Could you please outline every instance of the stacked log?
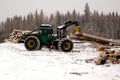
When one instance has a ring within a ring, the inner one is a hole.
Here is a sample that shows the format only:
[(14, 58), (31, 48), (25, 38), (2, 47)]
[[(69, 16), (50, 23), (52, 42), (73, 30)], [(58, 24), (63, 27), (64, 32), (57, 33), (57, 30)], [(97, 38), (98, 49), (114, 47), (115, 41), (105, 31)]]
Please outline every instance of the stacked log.
[(23, 41), (24, 41), (23, 36), (29, 33), (31, 31), (27, 31), (17, 30), (12, 30), (14, 31), (10, 34), (8, 39), (5, 39), (5, 42), (8, 41), (17, 43)]
[(116, 64), (120, 63), (120, 50), (113, 50), (110, 49), (103, 51), (99, 54), (98, 58), (95, 59), (95, 63), (98, 65), (111, 63)]

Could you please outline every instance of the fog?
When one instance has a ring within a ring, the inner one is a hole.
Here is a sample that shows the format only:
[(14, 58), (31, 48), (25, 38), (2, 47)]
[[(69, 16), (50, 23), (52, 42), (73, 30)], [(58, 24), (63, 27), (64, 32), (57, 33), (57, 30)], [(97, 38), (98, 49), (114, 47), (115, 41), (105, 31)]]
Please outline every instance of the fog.
[(116, 11), (120, 14), (120, 8), (119, 3), (120, 5), (120, 0), (0, 0), (0, 21), (4, 20), (8, 17), (11, 17), (15, 15), (26, 15), (31, 12), (35, 12), (37, 9), (39, 12), (42, 8), (43, 10), (46, 14), (47, 15), (49, 15), (51, 13), (55, 13), (57, 10), (62, 12), (63, 13), (67, 12), (68, 10), (71, 11), (74, 9), (75, 9), (81, 13), (83, 13), (85, 5), (85, 3), (88, 3), (90, 7), (90, 9), (91, 11), (96, 10), (100, 11), (99, 12), (103, 11), (105, 13)]

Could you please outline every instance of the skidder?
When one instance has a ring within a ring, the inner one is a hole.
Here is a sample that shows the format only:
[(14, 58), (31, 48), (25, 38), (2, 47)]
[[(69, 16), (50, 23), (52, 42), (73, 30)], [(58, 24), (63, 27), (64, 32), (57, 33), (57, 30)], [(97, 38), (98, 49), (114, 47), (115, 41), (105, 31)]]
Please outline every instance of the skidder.
[[(26, 49), (31, 51), (36, 50), (42, 49), (41, 48), (45, 45), (49, 47), (47, 48), (54, 48), (64, 52), (70, 52), (73, 48), (73, 42), (69, 39), (68, 39), (66, 34), (67, 30), (66, 32), (67, 27), (71, 26), (72, 25), (78, 24), (78, 22), (76, 21), (69, 21), (64, 24), (65, 25), (59, 26), (57, 28), (57, 34), (55, 37), (53, 34), (53, 27), (49, 24), (41, 24), (39, 27), (39, 29), (34, 30), (29, 33), (30, 34), (25, 35), (24, 39), (25, 38), (24, 44)], [(37, 33), (34, 33), (35, 32)]]

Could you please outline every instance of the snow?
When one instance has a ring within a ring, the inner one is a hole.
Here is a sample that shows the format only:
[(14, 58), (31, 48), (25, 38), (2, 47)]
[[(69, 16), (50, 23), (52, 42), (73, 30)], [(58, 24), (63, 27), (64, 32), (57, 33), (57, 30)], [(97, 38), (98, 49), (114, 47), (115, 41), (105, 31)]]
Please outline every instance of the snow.
[(52, 25), (48, 24), (41, 24), (41, 26), (48, 26), (52, 27)]
[(56, 28), (60, 29), (64, 27), (66, 25), (61, 25), (63, 26), (59, 26)]
[(79, 52), (71, 52), (67, 53), (61, 52), (54, 50), (50, 51), (46, 48), (41, 49), (43, 50), (35, 51), (28, 51), (24, 48), (24, 44), (20, 43), (4, 43), (0, 44), (0, 80), (120, 80), (120, 65), (118, 64), (97, 65), (96, 65), (93, 63), (86, 63), (85, 60), (86, 59), (94, 58), (95, 57), (99, 54), (92, 45), (92, 44), (87, 42), (85, 43), (76, 44), (73, 46), (75, 46), (81, 51)]

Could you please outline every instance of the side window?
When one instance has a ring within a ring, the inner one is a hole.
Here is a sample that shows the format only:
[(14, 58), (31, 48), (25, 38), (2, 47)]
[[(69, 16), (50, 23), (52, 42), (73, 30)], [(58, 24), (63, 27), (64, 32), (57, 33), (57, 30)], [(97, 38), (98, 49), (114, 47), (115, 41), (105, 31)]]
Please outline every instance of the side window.
[(39, 33), (42, 33), (42, 30), (39, 30)]
[(47, 35), (47, 30), (46, 29), (42, 29), (42, 35)]
[(53, 29), (42, 29), (41, 31), (42, 35), (51, 35), (53, 33)]

